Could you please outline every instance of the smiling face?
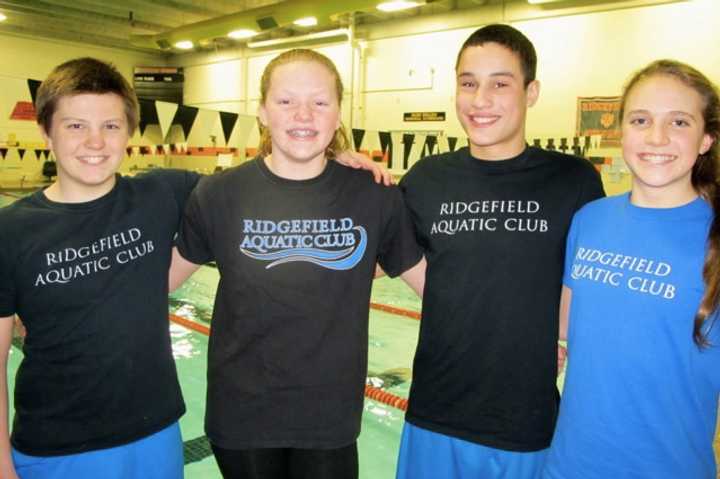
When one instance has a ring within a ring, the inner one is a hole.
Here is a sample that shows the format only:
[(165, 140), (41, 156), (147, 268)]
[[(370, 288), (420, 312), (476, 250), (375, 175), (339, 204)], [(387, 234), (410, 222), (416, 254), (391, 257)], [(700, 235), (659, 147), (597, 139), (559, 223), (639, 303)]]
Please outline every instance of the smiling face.
[(622, 126), (623, 137), (622, 142), (624, 158), (633, 175), (632, 202), (641, 206), (671, 207), (689, 203), (697, 194), (691, 182), (692, 171), (698, 156), (708, 151), (713, 141), (712, 137), (705, 133), (705, 124), (703, 118), (703, 100), (699, 93), (671, 76), (659, 74), (644, 79), (635, 84), (626, 96)]
[(51, 148), (57, 161), (58, 175), (57, 182), (46, 190), (51, 198), (69, 202), (89, 201), (98, 198), (111, 190), (115, 183), (115, 175), (124, 157), (129, 137), (127, 119), (122, 98), (115, 93), (97, 94), (87, 93), (60, 97), (52, 117), (50, 131), (41, 130), (49, 148)]
[(275, 67), (270, 78), (270, 84), (265, 101), (259, 108), (259, 117), (262, 124), (269, 129), (272, 145), (272, 164), (284, 171), (291, 170), (297, 172), (322, 170), (326, 160), (326, 150), (340, 125), (340, 107), (333, 74), (320, 63), (312, 61), (292, 61)]
[(525, 88), (523, 72), (519, 57), (509, 49), (497, 43), (490, 42), (466, 48), (459, 59), (457, 71), (456, 113), (469, 139), (470, 151), (473, 157), (488, 160), (498, 160), (510, 158), (521, 153), (525, 147), (525, 128), (526, 110), (536, 102), (539, 91), (539, 83), (533, 80)]

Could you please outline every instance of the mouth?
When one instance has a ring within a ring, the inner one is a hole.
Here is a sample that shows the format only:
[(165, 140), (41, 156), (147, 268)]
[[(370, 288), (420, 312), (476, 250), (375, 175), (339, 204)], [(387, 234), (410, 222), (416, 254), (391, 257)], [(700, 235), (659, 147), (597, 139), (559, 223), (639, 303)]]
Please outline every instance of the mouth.
[(313, 129), (296, 129), (290, 129), (285, 131), (291, 138), (300, 139), (310, 139), (314, 138), (318, 135), (318, 131)]
[(668, 163), (674, 161), (678, 156), (669, 154), (645, 153), (641, 153), (637, 156), (643, 161), (649, 163), (653, 165), (660, 165)]
[(94, 155), (90, 156), (86, 155), (77, 157), (80, 162), (88, 165), (93, 166), (97, 165), (105, 161), (108, 157), (104, 155)]
[(486, 127), (494, 124), (500, 119), (500, 115), (473, 115), (469, 114), (465, 116), (469, 119), (469, 123), (473, 126), (483, 128), (481, 127)]

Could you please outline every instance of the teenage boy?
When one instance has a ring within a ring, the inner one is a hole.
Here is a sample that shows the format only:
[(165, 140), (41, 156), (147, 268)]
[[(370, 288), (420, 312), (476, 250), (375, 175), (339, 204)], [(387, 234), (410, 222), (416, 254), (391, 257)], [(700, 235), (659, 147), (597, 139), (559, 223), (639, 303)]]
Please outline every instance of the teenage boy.
[(0, 380), (0, 478), (130, 478), (175, 479), (183, 476), (182, 442), (177, 421), (185, 410), (172, 353), (167, 318), (168, 271), (173, 240), (188, 195), (198, 180), (194, 173), (167, 170), (128, 179), (117, 175), (129, 139), (138, 124), (138, 104), (131, 87), (115, 68), (96, 59), (80, 58), (57, 66), (40, 86), (36, 101), (37, 119), (42, 134), (58, 163), (57, 180), (45, 189), (20, 200), (0, 212), (0, 370), (5, 374), (15, 314), (20, 316), (27, 330), (22, 360), (15, 382), (15, 413), (12, 436), (8, 438), (7, 379)]
[(538, 99), (539, 83), (535, 78), (536, 54), (532, 43), (519, 31), (507, 25), (489, 25), (474, 32), (463, 44), (456, 63), (457, 85), (456, 112), (469, 140), (469, 148), (420, 160), (404, 177), (400, 184), (415, 224), (419, 242), (426, 252), (427, 270), (420, 333), (398, 467), (398, 477), (405, 479), (474, 477), (516, 479), (537, 478), (554, 429), (558, 398), (556, 389), (558, 317), (565, 238), (573, 213), (586, 203), (604, 195), (599, 176), (588, 162), (563, 154), (528, 147), (525, 141), (526, 110)]

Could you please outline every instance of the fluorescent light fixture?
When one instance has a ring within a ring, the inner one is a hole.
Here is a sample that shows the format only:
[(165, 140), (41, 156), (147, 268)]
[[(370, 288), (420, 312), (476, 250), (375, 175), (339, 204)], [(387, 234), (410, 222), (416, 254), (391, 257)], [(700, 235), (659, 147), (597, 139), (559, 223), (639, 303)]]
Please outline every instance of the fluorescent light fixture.
[(194, 46), (193, 42), (188, 40), (182, 40), (184, 41), (179, 41), (174, 44), (176, 48), (185, 50), (192, 49)]
[(539, 4), (556, 3), (564, 0), (527, 0), (529, 4)]
[(306, 17), (295, 20), (293, 23), (298, 26), (307, 27), (316, 26), (318, 23), (317, 17)]
[(312, 33), (304, 35), (266, 40), (246, 43), (248, 48), (262, 48), (274, 46), (291, 44), (330, 38), (342, 36), (349, 37), (350, 31), (344, 27), (340, 29), (330, 30)]
[(415, 1), (395, 0), (397, 1), (389, 1), (383, 2), (377, 5), (376, 9), (386, 12), (392, 12), (404, 10), (419, 7), (422, 3)]
[(0, 22), (3, 21), (5, 21), (7, 18), (7, 16), (1, 13), (0, 14)]
[(233, 31), (229, 33), (228, 34), (227, 36), (234, 39), (244, 39), (249, 38), (256, 35), (257, 33), (256, 31), (248, 29), (239, 29)]

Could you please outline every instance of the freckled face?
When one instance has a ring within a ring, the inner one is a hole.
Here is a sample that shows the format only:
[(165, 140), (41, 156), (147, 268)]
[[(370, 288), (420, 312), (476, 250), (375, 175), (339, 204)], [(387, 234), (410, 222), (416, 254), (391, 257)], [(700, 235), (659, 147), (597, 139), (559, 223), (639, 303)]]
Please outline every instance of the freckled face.
[(622, 124), (622, 143), (624, 159), (633, 174), (633, 199), (655, 200), (662, 198), (664, 203), (684, 204), (696, 196), (691, 181), (692, 169), (699, 155), (707, 152), (714, 139), (704, 131), (703, 100), (699, 93), (671, 76), (657, 75), (640, 81), (634, 86), (627, 96)]
[(469, 47), (463, 51), (457, 69), (456, 112), (459, 120), (468, 136), (472, 156), (482, 159), (504, 159), (512, 157), (522, 152), (525, 146), (525, 130), (526, 110), (536, 102), (539, 92), (539, 82), (533, 81), (526, 88), (524, 84), (524, 75), (519, 57), (505, 46), (490, 42), (479, 46)]
[(277, 66), (271, 76), (270, 85), (265, 103), (259, 107), (259, 117), (262, 124), (268, 128), (271, 136), (273, 161), (304, 164), (325, 161), (325, 152), (340, 124), (340, 108), (333, 74), (320, 63), (309, 61), (297, 61)]

